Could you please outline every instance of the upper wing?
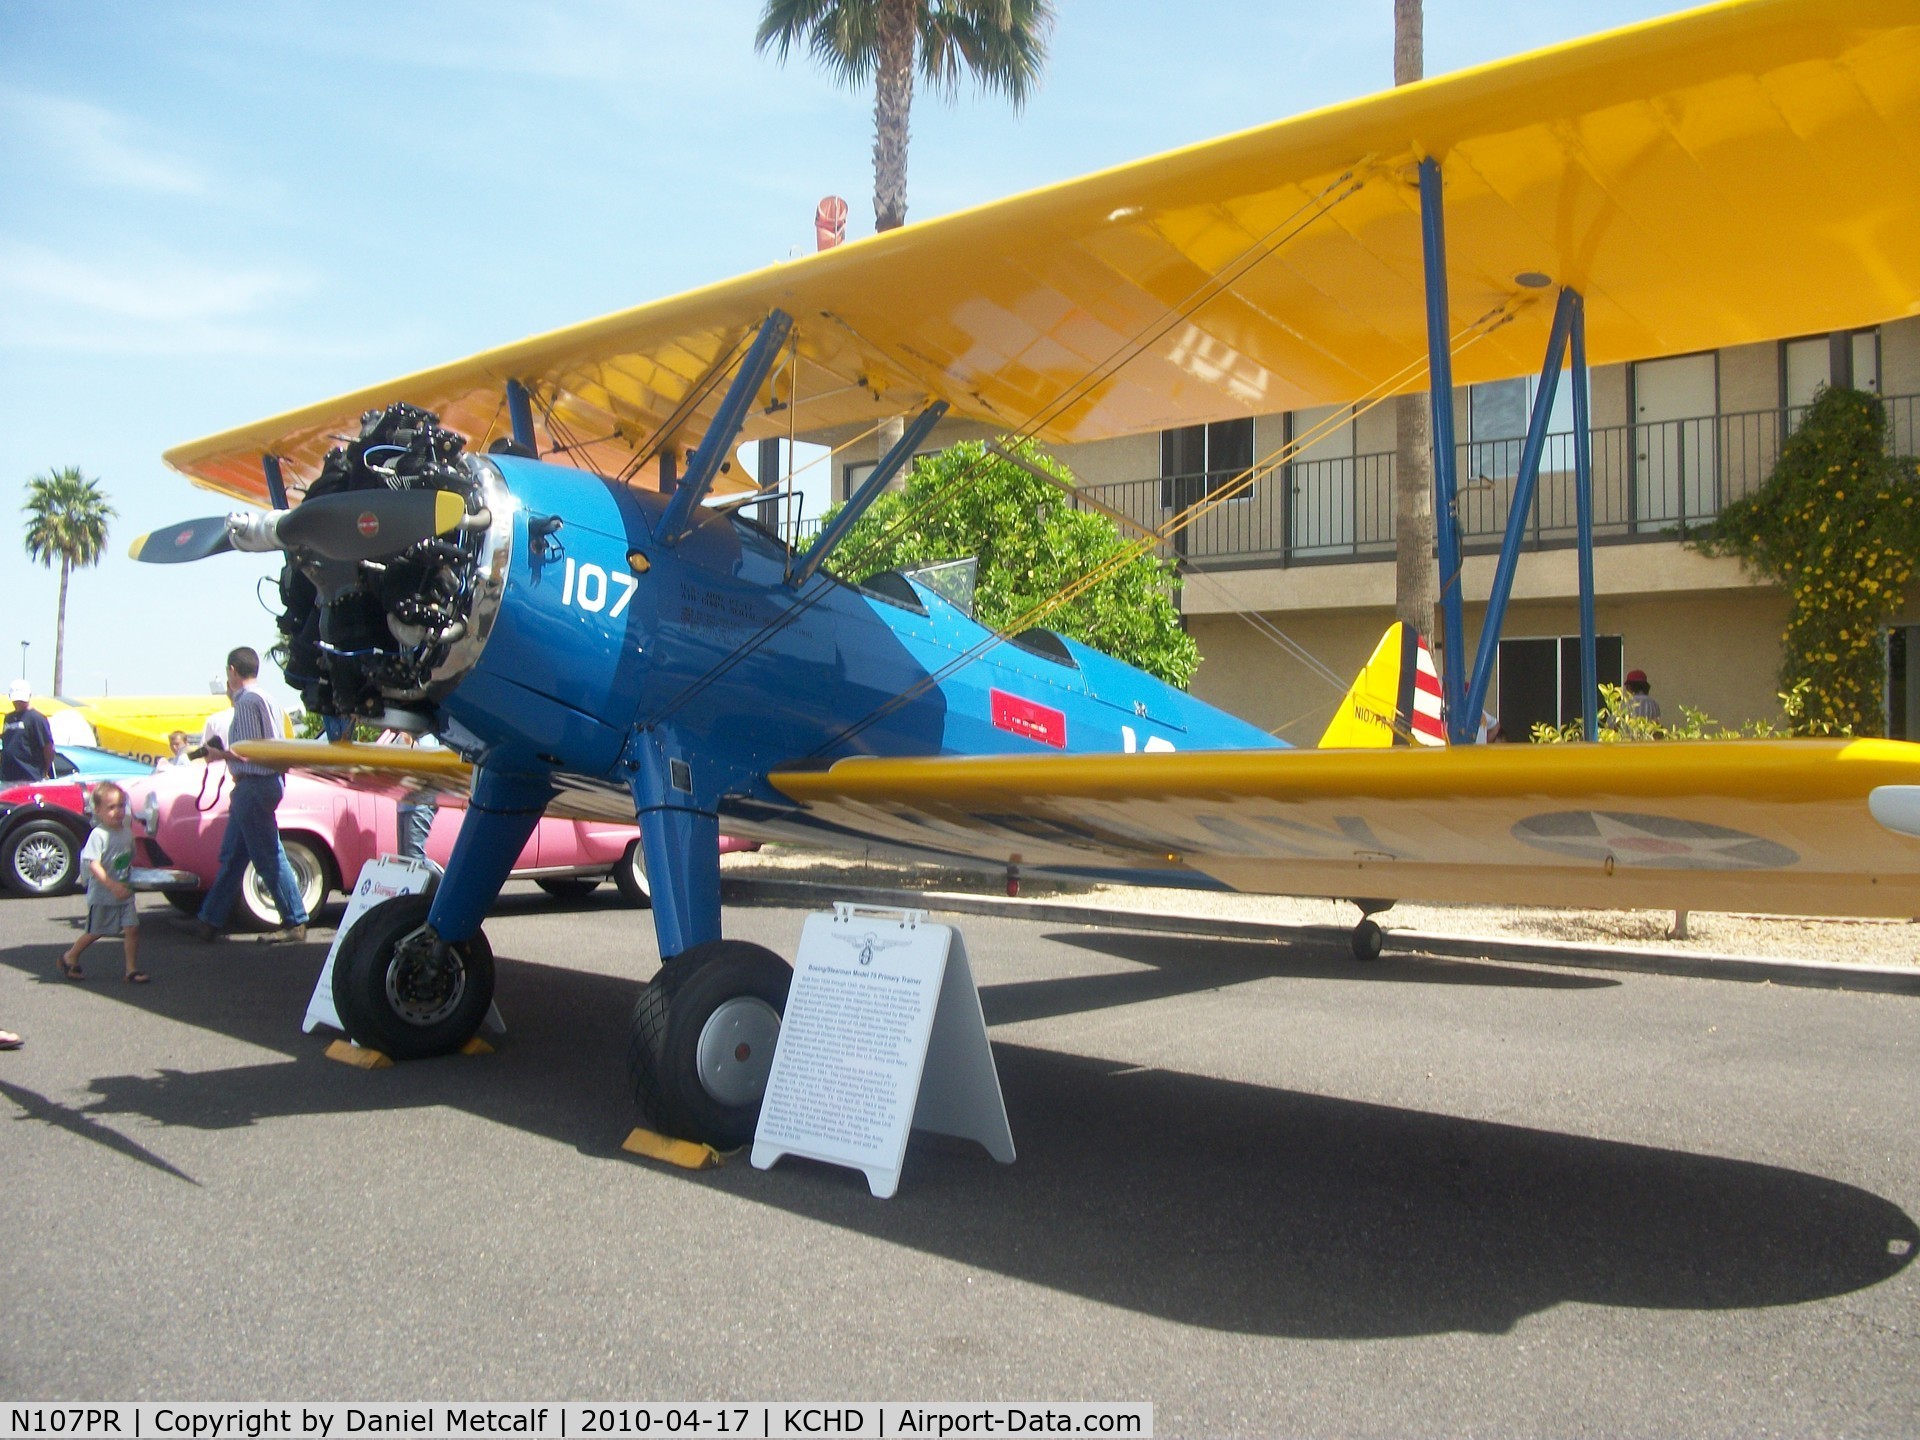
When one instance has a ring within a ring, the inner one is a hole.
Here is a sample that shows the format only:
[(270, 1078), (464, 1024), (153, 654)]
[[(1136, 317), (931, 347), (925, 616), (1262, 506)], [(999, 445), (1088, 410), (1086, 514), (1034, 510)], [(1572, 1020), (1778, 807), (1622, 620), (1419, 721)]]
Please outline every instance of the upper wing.
[[(1484, 903), (1739, 910), (1811, 914), (1920, 916), (1920, 826), (1903, 817), (1920, 810), (1920, 744), (1864, 740), (1684, 742), (1595, 746), (1475, 746), (1444, 750), (1181, 752), (1119, 756), (844, 760), (821, 772), (777, 772), (772, 781), (813, 813), (854, 831), (999, 863), (1185, 870), (1248, 892)], [(1869, 804), (1907, 831), (1877, 824)]]
[(169, 451), (167, 461), (217, 491), (262, 500), (261, 454), (278, 453), (296, 490), (363, 411), (404, 398), (481, 443), (505, 431), (503, 384), (515, 378), (531, 388), (544, 449), (569, 441), (574, 462), (614, 475), (638, 452), (702, 434), (718, 396), (700, 388), (775, 306), (795, 317), (799, 363), (774, 376), (778, 409), (756, 415), (743, 436), (847, 433), (939, 397), (960, 417), (1065, 443), (1358, 398), (1394, 375), (1414, 391), (1426, 380), (1403, 369), (1425, 355), (1421, 234), (1410, 170), (1422, 156), (1442, 159), (1454, 327), (1506, 306), (1511, 318), (1455, 358), (1460, 384), (1537, 370), (1553, 308), (1520, 275), (1574, 286), (1585, 295), (1591, 360), (1609, 362), (1879, 323), (1910, 311), (1920, 288), (1920, 19), (1911, 0), (1738, 0), (1402, 88), (885, 234), (355, 392)]

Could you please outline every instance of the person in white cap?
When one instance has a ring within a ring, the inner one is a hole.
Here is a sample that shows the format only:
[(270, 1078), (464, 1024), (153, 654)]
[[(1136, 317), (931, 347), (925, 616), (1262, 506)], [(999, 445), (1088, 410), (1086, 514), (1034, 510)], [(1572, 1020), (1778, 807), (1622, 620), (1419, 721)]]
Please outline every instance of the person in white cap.
[(55, 749), (50, 726), (46, 718), (31, 707), (32, 689), (28, 681), (21, 679), (10, 684), (11, 709), (4, 719), (4, 733), (0, 737), (0, 782), (31, 782), (49, 778), (53, 769)]

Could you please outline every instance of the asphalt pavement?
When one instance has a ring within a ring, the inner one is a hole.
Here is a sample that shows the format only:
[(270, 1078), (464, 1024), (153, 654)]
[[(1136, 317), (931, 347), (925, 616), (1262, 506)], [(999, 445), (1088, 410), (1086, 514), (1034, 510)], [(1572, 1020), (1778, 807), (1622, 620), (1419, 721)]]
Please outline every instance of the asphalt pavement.
[[(147, 987), (122, 985), (112, 944), (89, 951), (87, 984), (62, 983), (53, 964), (83, 910), (79, 899), (0, 900), (0, 1022), (28, 1044), (0, 1057), (1, 1395), (36, 1400), (1145, 1400), (1163, 1435), (1912, 1435), (1920, 1432), (1920, 1298), (1912, 1268), (1920, 1204), (1920, 997), (1538, 963), (1511, 946), (1494, 958), (1409, 952), (1357, 966), (1339, 934), (1191, 936), (996, 915), (960, 915), (1020, 1155), (1003, 1167), (970, 1143), (916, 1138), (895, 1199), (873, 1200), (858, 1174), (804, 1161), (684, 1173), (620, 1151), (635, 1118), (622, 1075), (628, 1010), (656, 961), (650, 925), (608, 893), (564, 906), (515, 884), (489, 923), (508, 1033), (496, 1052), (362, 1072), (334, 1062), (298, 1026), (330, 934), (291, 948), (188, 942), (145, 903)], [(798, 908), (730, 906), (728, 932), (791, 955), (804, 917)]]

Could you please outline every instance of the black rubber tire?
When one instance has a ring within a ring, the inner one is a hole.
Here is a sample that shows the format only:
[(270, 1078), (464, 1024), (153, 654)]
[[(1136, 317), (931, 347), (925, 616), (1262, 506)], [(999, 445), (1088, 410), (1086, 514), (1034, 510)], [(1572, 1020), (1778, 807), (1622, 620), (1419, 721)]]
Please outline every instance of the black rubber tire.
[[(769, 949), (743, 941), (719, 940), (695, 947), (670, 961), (641, 993), (632, 1016), (628, 1061), (633, 1095), (649, 1125), (663, 1133), (730, 1151), (753, 1140), (766, 1078), (792, 978), (791, 966)], [(760, 1024), (762, 1043), (736, 1051), (725, 1082), (737, 1093), (720, 1095), (701, 1074), (700, 1051), (710, 1023), (723, 1024), (731, 1014), (765, 1017), (760, 1005), (773, 1012), (772, 1035)]]
[(537, 879), (535, 884), (550, 896), (562, 900), (575, 900), (585, 898), (598, 888), (600, 881), (594, 877), (554, 877)]
[(1385, 936), (1381, 927), (1369, 917), (1359, 922), (1352, 933), (1350, 943), (1354, 959), (1363, 963), (1379, 960), (1383, 952)]
[(410, 894), (385, 901), (365, 913), (351, 929), (336, 960), (332, 984), (336, 1010), (350, 1039), (398, 1060), (426, 1058), (456, 1052), (475, 1034), (490, 1009), (494, 987), (494, 963), (490, 945), (481, 931), (452, 947), (455, 970), (449, 983), (419, 998), (423, 1007), (443, 1003), (429, 1016), (411, 1016), (399, 1010), (392, 989), (411, 978), (405, 973), (395, 974), (395, 948), (401, 941), (426, 926), (432, 897)]
[(645, 873), (643, 851), (639, 839), (631, 842), (611, 873), (620, 893), (629, 905), (635, 908), (651, 908), (650, 884)]
[(199, 911), (205, 900), (207, 892), (203, 890), (174, 889), (162, 892), (168, 903), (181, 913), (197, 916)]
[(30, 898), (65, 894), (78, 887), (81, 877), (79, 858), (80, 843), (64, 825), (53, 819), (35, 819), (17, 826), (0, 845), (0, 879), (11, 892)]
[[(307, 837), (288, 834), (282, 836), (282, 845), (295, 874), (309, 918), (315, 914), (333, 887), (331, 863), (323, 844)], [(232, 916), (236, 928), (268, 930), (281, 928), (285, 923), (253, 864), (249, 862), (244, 871)]]

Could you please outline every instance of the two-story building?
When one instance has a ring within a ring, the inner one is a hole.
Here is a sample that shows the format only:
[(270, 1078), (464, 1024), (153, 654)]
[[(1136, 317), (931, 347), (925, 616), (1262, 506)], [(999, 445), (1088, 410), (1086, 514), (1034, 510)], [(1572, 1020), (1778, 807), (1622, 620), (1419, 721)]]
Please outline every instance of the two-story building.
[[(1821, 384), (1850, 384), (1885, 396), (1893, 448), (1920, 454), (1920, 317), (1862, 329), (1593, 368), (1590, 386), (1599, 679), (1616, 684), (1629, 669), (1645, 670), (1668, 713), (1690, 704), (1726, 724), (1780, 717), (1776, 693), (1787, 597), (1731, 560), (1705, 558), (1683, 538), (1768, 476), (1782, 441)], [(1314, 744), (1340, 696), (1332, 682), (1265, 633), (1275, 627), (1343, 681), (1363, 663), (1394, 612), (1395, 407), (1390, 401), (1361, 411), (1339, 406), (1272, 414), (1061, 448), (1058, 455), (1097, 499), (1155, 529), (1257, 465), (1260, 478), (1180, 531), (1162, 553), (1179, 555), (1187, 577), (1179, 601), (1203, 657), (1194, 692), (1297, 743)], [(1560, 722), (1578, 717), (1578, 596), (1570, 391), (1563, 383), (1554, 402), (1550, 435), (1489, 693), (1507, 735), (1522, 739), (1535, 721)], [(1458, 387), (1454, 399), (1468, 647), (1476, 648), (1538, 377)], [(1920, 737), (1920, 649), (1919, 610), (1890, 631), (1888, 715), (1895, 735)], [(873, 462), (843, 464), (834, 489), (842, 498)], [(937, 430), (928, 449), (985, 432), (958, 424)]]

